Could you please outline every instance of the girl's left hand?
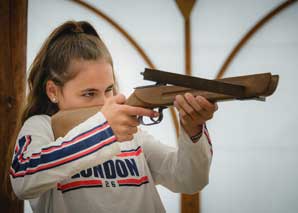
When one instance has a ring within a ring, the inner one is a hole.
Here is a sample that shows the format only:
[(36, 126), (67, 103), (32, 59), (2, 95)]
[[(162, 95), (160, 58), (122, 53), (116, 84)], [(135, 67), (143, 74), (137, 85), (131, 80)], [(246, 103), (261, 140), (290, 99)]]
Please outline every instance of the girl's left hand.
[(174, 105), (177, 109), (179, 111), (179, 115), (181, 124), (189, 136), (192, 137), (196, 135), (202, 131), (202, 126), (206, 121), (211, 119), (212, 118), (215, 111), (217, 111), (218, 107), (216, 103), (212, 103), (210, 102), (205, 98), (201, 96), (198, 96), (194, 97), (191, 93), (187, 93), (183, 96), (178, 94), (175, 98)]

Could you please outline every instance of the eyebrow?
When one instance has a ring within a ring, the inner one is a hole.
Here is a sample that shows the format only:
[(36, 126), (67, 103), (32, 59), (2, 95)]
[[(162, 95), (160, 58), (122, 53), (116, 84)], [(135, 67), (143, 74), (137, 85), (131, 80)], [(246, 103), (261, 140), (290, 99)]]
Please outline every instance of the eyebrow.
[[(88, 88), (81, 91), (82, 92), (97, 92), (98, 90), (99, 89), (92, 88)], [(112, 84), (108, 86), (105, 90), (105, 91), (113, 88), (114, 86), (114, 84)]]

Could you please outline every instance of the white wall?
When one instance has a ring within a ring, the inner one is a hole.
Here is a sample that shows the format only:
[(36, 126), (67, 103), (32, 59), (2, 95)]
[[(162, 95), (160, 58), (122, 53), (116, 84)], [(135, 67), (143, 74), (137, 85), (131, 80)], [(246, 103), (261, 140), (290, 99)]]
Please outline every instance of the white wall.
[[(246, 102), (232, 102), (219, 104), (219, 110), (212, 121), (208, 125), (213, 139), (214, 155), (209, 185), (202, 191), (202, 212), (295, 212), (298, 208), (298, 195), (296, 183), (298, 179), (298, 172), (295, 166), (298, 161), (298, 147), (295, 136), (295, 130), (298, 125), (297, 100), (295, 84), (298, 74), (295, 70), (298, 66), (298, 5), (297, 3), (272, 20), (246, 45), (229, 69), (226, 76), (240, 75), (265, 72), (270, 72), (280, 75), (280, 82), (277, 92), (264, 103), (250, 101)], [(283, 1), (277, 0), (258, 1), (254, 0), (243, 1), (231, 0), (222, 1), (218, 0), (199, 0), (196, 4), (192, 14), (193, 74), (202, 77), (214, 78), (224, 60), (234, 45), (251, 26), (267, 12)], [(180, 73), (184, 73), (184, 49), (183, 20), (174, 1), (163, 1), (159, 0), (149, 1), (132, 0), (120, 1), (113, 0), (105, 1), (88, 1), (105, 12), (131, 34), (143, 48), (159, 69)], [(42, 43), (54, 27), (69, 19), (82, 20), (87, 20), (94, 24), (111, 51), (119, 81), (120, 89), (124, 94), (129, 95), (135, 86), (146, 84), (139, 74), (146, 66), (143, 60), (123, 37), (105, 21), (70, 1), (54, 0), (29, 0), (28, 29), (28, 68)], [(174, 146), (176, 142), (174, 130), (169, 113), (165, 113), (165, 122), (150, 129), (151, 133), (164, 142)], [(162, 198), (168, 212), (179, 212), (179, 195), (170, 192), (163, 187), (159, 187)], [(30, 208), (26, 207), (26, 212), (30, 212)]]

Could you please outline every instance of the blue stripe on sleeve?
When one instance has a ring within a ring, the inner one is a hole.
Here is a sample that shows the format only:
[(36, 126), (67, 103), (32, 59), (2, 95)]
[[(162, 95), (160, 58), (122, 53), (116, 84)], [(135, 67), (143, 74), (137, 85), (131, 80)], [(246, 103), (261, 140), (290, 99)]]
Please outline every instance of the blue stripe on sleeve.
[[(95, 134), (74, 144), (54, 151), (49, 153), (41, 153), (38, 158), (32, 158), (28, 161), (22, 164), (18, 159), (22, 153), (21, 151), (25, 144), (26, 140), (26, 136), (22, 137), (19, 141), (19, 149), (18, 153), (14, 158), (12, 165), (12, 167), (16, 174), (20, 172), (26, 171), (28, 169), (33, 169), (41, 165), (61, 160), (61, 164), (56, 165), (52, 167), (48, 167), (40, 169), (38, 169), (34, 172), (26, 174), (31, 174), (58, 166), (62, 165), (66, 163), (71, 162), (69, 161), (63, 163), (63, 158), (66, 158), (68, 156), (78, 154), (91, 147), (95, 145), (100, 143), (105, 140), (112, 137), (114, 134), (110, 126), (104, 130), (102, 130)], [(110, 143), (100, 147), (96, 150), (89, 152), (84, 155), (77, 158), (72, 159), (71, 161), (79, 159), (80, 158), (90, 154), (102, 148), (115, 142), (116, 139)]]

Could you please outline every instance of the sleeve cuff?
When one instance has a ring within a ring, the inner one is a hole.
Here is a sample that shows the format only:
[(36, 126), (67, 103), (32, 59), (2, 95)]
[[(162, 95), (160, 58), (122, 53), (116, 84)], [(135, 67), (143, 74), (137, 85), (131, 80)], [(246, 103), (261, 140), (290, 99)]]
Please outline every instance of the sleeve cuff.
[[(207, 128), (205, 122), (203, 125), (201, 134), (199, 138), (196, 142), (193, 142), (189, 136), (183, 128), (182, 126), (179, 130), (179, 137), (178, 146), (186, 148), (186, 149), (193, 148), (201, 146), (206, 147), (203, 149), (208, 149), (212, 156), (213, 154), (212, 144), (211, 142)], [(190, 148), (187, 148), (188, 147)]]
[(188, 138), (189, 143), (194, 143), (194, 144), (199, 142), (204, 134), (205, 136), (206, 134), (206, 124), (204, 124), (206, 123), (202, 124), (202, 128), (200, 132), (199, 132), (195, 135), (191, 137), (187, 134), (183, 127), (181, 126), (180, 130), (180, 134), (184, 136), (182, 137), (186, 138), (184, 139)]

